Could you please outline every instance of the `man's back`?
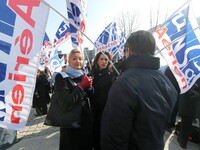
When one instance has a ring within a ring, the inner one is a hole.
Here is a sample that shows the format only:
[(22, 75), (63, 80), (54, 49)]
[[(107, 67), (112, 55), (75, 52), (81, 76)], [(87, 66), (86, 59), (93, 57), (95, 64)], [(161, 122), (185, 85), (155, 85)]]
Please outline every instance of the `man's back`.
[(155, 40), (152, 34), (147, 31), (142, 30), (131, 33), (125, 44), (124, 53), (126, 59), (122, 66), (122, 73), (117, 81), (115, 81), (110, 90), (106, 106), (102, 117), (101, 132), (101, 136), (102, 150), (160, 150), (164, 148), (163, 136), (169, 120), (171, 112), (177, 99), (177, 92), (167, 77), (157, 70), (160, 68), (160, 58), (154, 57), (155, 51)]
[[(133, 60), (138, 59), (141, 61), (141, 67), (138, 63), (137, 67), (130, 65), (135, 63), (129, 60), (131, 62), (119, 78), (113, 85), (110, 91), (107, 104), (104, 113), (102, 120), (102, 148), (106, 150), (130, 150), (134, 149), (141, 150), (158, 150), (162, 149), (164, 145), (163, 136), (169, 120), (172, 109), (175, 103), (177, 94), (175, 89), (169, 80), (159, 71), (154, 68), (149, 68), (148, 62), (146, 66), (142, 63), (144, 59), (134, 57)], [(151, 62), (155, 58), (152, 58)]]
[(169, 81), (160, 71), (156, 70), (151, 70), (141, 69), (135, 68), (137, 69), (129, 69), (121, 76), (121, 80), (124, 84), (128, 91), (133, 94), (136, 99), (132, 99), (132, 97), (130, 94), (129, 101), (136, 101), (135, 110), (133, 110), (135, 115), (133, 121), (131, 141), (135, 149), (135, 145), (139, 149), (158, 149), (164, 146), (163, 140), (163, 136), (169, 120), (171, 112), (176, 100), (175, 96), (176, 91), (173, 87)]

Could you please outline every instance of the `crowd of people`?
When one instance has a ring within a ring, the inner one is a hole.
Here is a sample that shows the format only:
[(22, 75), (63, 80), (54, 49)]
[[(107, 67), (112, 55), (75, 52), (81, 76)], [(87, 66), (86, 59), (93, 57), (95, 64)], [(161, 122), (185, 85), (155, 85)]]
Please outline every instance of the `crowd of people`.
[[(84, 67), (84, 54), (80, 51), (76, 49), (71, 50), (68, 57), (68, 65), (62, 66), (62, 71), (54, 74), (54, 89), (52, 93), (56, 97), (55, 101), (57, 101), (59, 109), (65, 114), (71, 112), (77, 105), (81, 104), (81, 119), (71, 122), (71, 126), (60, 125), (60, 129), (59, 150), (131, 150), (135, 149), (140, 150), (144, 149), (153, 150), (160, 150), (164, 148), (164, 140), (163, 138), (165, 131), (172, 131), (175, 127), (177, 114), (182, 118), (181, 127), (177, 140), (182, 148), (186, 148), (191, 126), (193, 121), (200, 116), (199, 111), (200, 96), (199, 83), (196, 83), (193, 88), (183, 95), (179, 94), (180, 90), (176, 81), (173, 75), (168, 68), (165, 72), (160, 72), (160, 59), (154, 56), (156, 45), (155, 40), (151, 33), (143, 30), (139, 30), (130, 34), (124, 47), (124, 60), (117, 65), (117, 69), (120, 70), (120, 74), (116, 73), (112, 61), (112, 55), (107, 51), (102, 51), (97, 53), (93, 61), (88, 62), (88, 66)], [(36, 85), (33, 103), (33, 107), (36, 109), (37, 115), (48, 115), (47, 104), (52, 105), (49, 96), (47, 75), (44, 71), (38, 70)], [(189, 106), (191, 110), (184, 108)]]

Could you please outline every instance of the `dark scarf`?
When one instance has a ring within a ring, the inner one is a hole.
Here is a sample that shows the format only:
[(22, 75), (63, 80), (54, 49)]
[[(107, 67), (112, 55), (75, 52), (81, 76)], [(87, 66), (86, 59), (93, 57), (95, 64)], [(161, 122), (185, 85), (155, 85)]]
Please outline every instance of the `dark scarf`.
[(94, 78), (99, 77), (97, 76), (101, 76), (105, 74), (110, 74), (110, 72), (108, 68), (107, 68), (100, 70), (96, 68), (93, 68), (93, 72)]

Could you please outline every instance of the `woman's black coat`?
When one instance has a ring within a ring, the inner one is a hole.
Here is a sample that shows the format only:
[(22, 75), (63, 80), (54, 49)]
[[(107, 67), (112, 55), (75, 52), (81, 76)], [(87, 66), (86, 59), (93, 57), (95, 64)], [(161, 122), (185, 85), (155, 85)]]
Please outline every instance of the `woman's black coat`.
[(64, 150), (68, 149), (73, 150), (81, 150), (83, 149), (92, 150), (92, 125), (93, 117), (89, 101), (89, 99), (91, 100), (92, 99), (93, 89), (87, 90), (89, 89), (83, 90), (77, 85), (80, 83), (82, 76), (78, 77), (79, 78), (70, 79), (69, 76), (65, 76), (66, 73), (62, 72), (64, 73), (59, 73), (56, 75), (55, 82), (55, 93), (58, 97), (58, 101), (60, 105), (60, 109), (67, 113), (69, 111), (79, 102), (77, 101), (84, 101), (85, 103), (84, 107), (82, 107), (81, 123), (81, 127), (79, 128), (60, 128), (60, 141), (59, 150)]

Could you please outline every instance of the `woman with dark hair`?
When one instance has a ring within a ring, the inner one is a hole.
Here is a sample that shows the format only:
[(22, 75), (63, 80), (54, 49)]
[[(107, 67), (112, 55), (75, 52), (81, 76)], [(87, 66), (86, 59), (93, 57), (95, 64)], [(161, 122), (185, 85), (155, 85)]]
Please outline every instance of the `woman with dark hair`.
[(50, 96), (48, 92), (48, 81), (46, 76), (43, 70), (40, 68), (39, 70), (38, 68), (37, 74), (36, 83), (33, 99), (33, 108), (35, 108), (36, 112), (36, 116), (46, 115), (47, 113), (47, 104), (51, 103), (50, 102)]
[(100, 130), (101, 118), (104, 107), (106, 103), (109, 90), (113, 82), (114, 78), (112, 68), (112, 55), (107, 51), (100, 51), (95, 57), (93, 63), (93, 86), (95, 90), (94, 101), (93, 100), (94, 112), (94, 127), (93, 125), (94, 131), (94, 150), (101, 150), (100, 143)]

